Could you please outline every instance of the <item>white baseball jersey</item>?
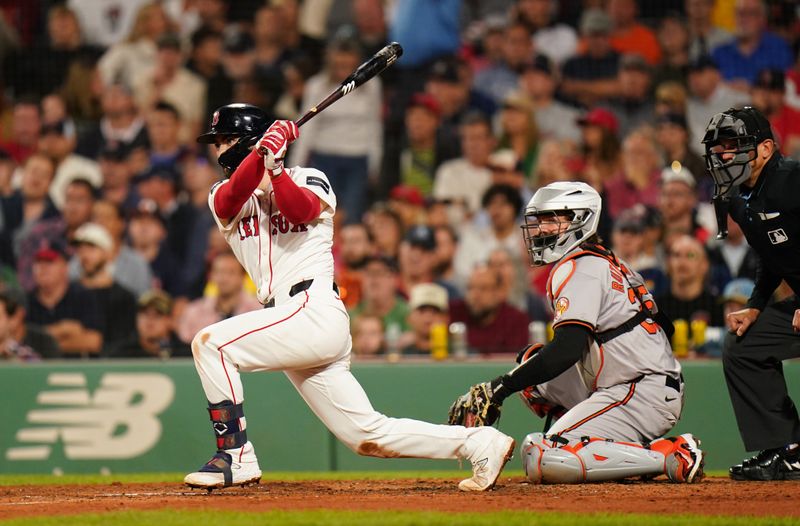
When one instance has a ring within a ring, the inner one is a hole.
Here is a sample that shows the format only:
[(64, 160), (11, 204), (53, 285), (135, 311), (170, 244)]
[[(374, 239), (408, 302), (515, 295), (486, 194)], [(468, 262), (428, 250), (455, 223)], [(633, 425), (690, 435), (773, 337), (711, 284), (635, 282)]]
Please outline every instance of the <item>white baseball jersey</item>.
[[(579, 253), (582, 249), (576, 249), (554, 267), (548, 279), (547, 293), (554, 312), (554, 327), (568, 323), (579, 324), (599, 333), (618, 327), (633, 317), (640, 309), (640, 304), (632, 287), (636, 287), (642, 299), (655, 311), (655, 305), (650, 294), (644, 286), (642, 277), (620, 261), (621, 266), (627, 270), (626, 274), (607, 259), (592, 253), (579, 257), (570, 257)], [(631, 381), (642, 375), (653, 374), (667, 375), (677, 378), (681, 370), (678, 361), (674, 358), (667, 336), (658, 325), (648, 320), (628, 332), (618, 336), (602, 345), (592, 344), (590, 351), (578, 365), (587, 388), (591, 391)]]
[(238, 259), (256, 285), (258, 300), (264, 304), (278, 294), (288, 294), (288, 290), (296, 283), (315, 277), (333, 278), (334, 265), (332, 253), (333, 235), (333, 218), (336, 208), (336, 198), (326, 175), (317, 169), (295, 167), (287, 170), (283, 176), (289, 176), (299, 186), (310, 190), (321, 199), (325, 207), (318, 219), (306, 224), (291, 224), (278, 209), (271, 186), (264, 192), (257, 190), (242, 207), (238, 214), (225, 225), (217, 215), (214, 206), (214, 194), (227, 180), (216, 183), (209, 195), (209, 204), (219, 228)]

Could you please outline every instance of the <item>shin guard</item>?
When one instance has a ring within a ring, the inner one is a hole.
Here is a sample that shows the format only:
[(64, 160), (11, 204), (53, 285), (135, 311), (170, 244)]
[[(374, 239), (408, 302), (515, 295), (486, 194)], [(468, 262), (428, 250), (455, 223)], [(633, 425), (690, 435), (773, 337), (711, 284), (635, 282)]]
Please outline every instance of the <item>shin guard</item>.
[(215, 404), (209, 403), (208, 409), (215, 435), (217, 449), (220, 451), (238, 448), (243, 446), (247, 443), (246, 422), (243, 412), (243, 404), (234, 404), (229, 401), (225, 401)]

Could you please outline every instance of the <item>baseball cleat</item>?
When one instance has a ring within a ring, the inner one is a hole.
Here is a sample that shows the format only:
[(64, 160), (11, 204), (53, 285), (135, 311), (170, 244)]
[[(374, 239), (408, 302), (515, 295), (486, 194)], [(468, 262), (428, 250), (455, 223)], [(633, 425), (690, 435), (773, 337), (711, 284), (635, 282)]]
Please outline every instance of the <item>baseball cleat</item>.
[[(244, 454), (239, 462), (233, 460), (234, 456), (224, 451), (218, 451), (210, 460), (197, 471), (189, 474), (184, 479), (184, 483), (191, 488), (205, 489), (209, 491), (215, 489), (233, 486), (245, 486), (259, 483), (262, 474), (254, 453)], [(235, 458), (240, 459), (238, 453)]]
[(669, 479), (674, 482), (687, 483), (692, 483), (699, 482), (704, 476), (704, 452), (699, 448), (701, 441), (690, 434), (683, 434), (669, 440), (674, 440), (674, 448), (672, 453), (666, 457), (666, 472)]
[(741, 481), (746, 480), (768, 481), (777, 480), (800, 480), (800, 454), (797, 450), (789, 451), (785, 447), (763, 450), (755, 456), (745, 460), (740, 464), (731, 467), (729, 471), (730, 478)]
[(515, 448), (515, 440), (491, 427), (483, 427), (474, 435), (487, 435), (481, 438), (487, 443), (470, 457), (473, 469), (473, 476), (460, 482), (458, 486), (461, 491), (486, 491), (493, 488), (505, 465), (512, 458)]

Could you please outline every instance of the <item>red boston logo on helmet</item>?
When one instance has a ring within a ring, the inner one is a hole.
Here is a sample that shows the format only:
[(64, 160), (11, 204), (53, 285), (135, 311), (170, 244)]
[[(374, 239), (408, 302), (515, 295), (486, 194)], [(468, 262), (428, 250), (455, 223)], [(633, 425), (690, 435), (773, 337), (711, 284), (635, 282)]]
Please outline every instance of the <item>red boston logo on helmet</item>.
[(213, 114), (212, 118), (211, 127), (216, 126), (219, 120), (219, 112), (217, 111), (216, 110)]

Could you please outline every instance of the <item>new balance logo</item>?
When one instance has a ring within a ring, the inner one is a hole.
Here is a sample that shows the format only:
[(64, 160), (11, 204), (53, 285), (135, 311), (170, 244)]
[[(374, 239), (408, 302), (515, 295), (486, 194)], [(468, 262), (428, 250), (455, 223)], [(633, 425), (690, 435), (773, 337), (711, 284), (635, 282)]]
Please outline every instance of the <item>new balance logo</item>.
[(27, 412), (27, 422), (32, 426), (17, 430), (16, 439), (21, 445), (5, 450), (5, 458), (10, 461), (47, 460), (59, 443), (63, 444), (64, 457), (73, 460), (108, 459), (126, 459), (140, 456), (155, 446), (161, 435), (161, 423), (158, 417), (173, 401), (176, 387), (168, 376), (155, 373), (106, 373), (102, 377), (98, 388), (92, 393), (88, 390), (86, 376), (82, 373), (53, 373), (48, 376), (48, 385), (54, 389), (40, 392), (37, 397), (39, 407)]

